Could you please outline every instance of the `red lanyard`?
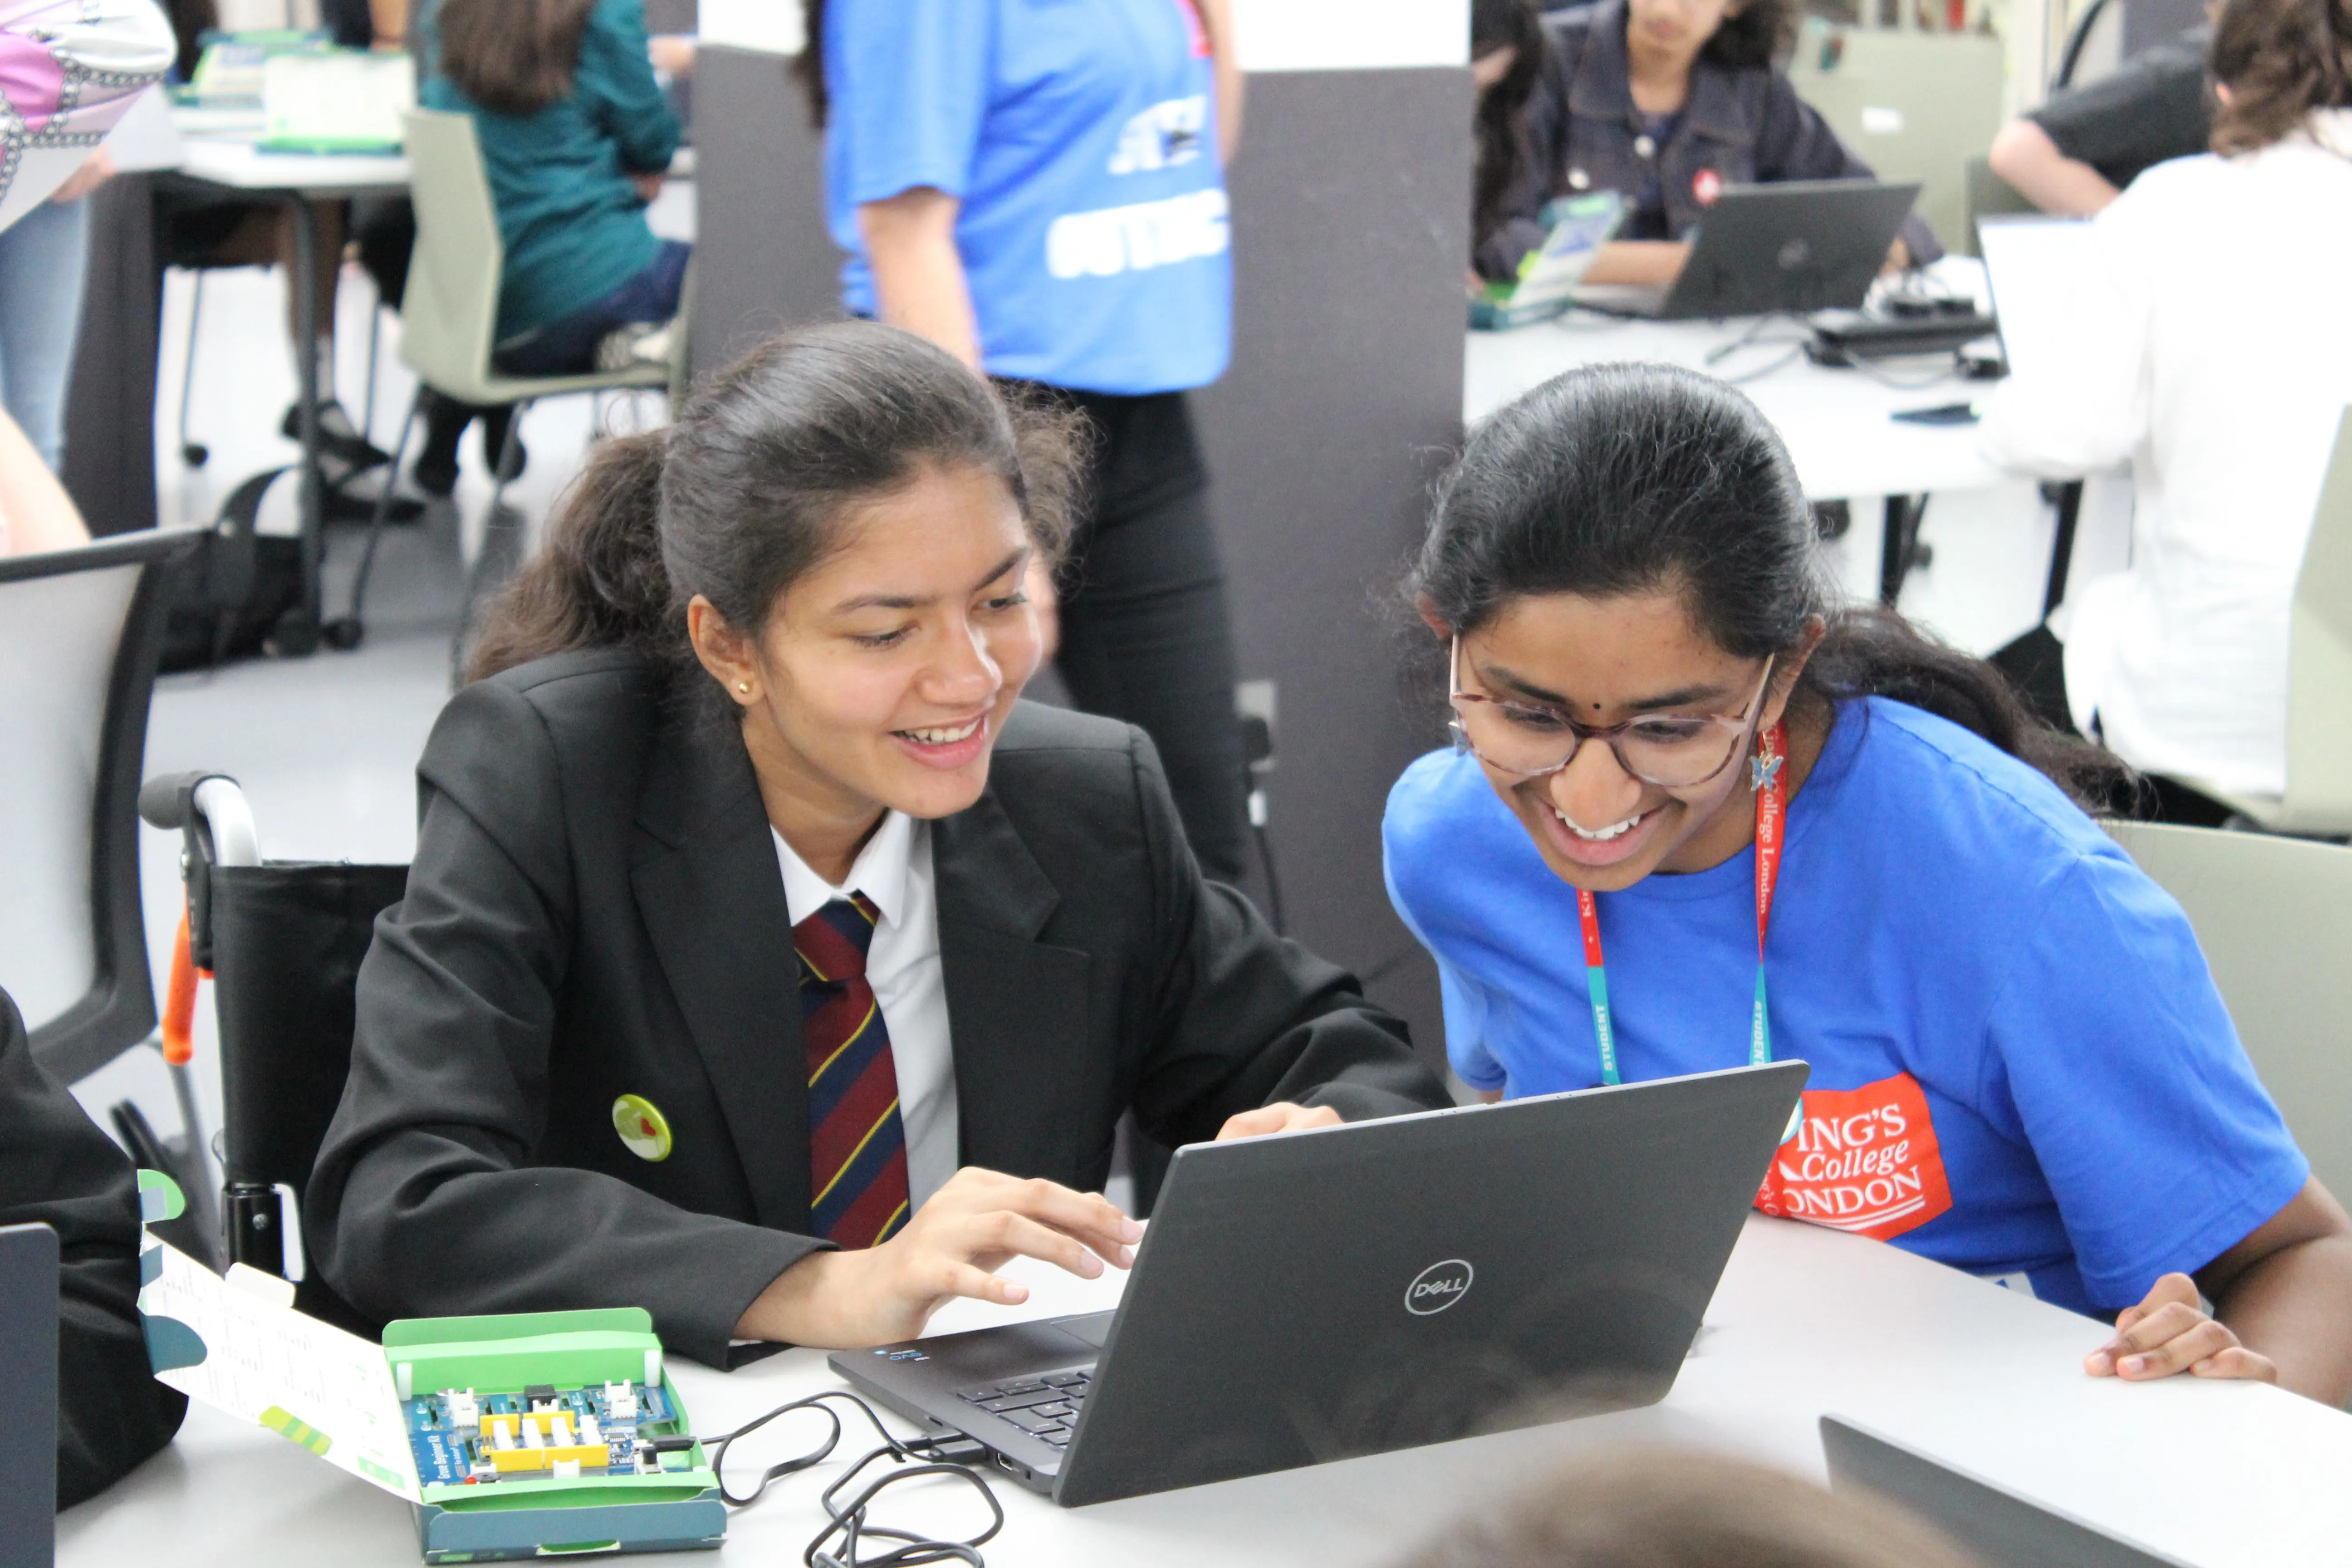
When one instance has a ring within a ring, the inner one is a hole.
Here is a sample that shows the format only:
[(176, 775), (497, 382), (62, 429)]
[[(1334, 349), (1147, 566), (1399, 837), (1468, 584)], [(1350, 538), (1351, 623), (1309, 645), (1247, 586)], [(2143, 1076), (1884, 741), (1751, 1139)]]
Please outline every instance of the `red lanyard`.
[[(1748, 765), (1755, 801), (1756, 889), (1758, 959), (1752, 1017), (1749, 1058), (1752, 1065), (1772, 1061), (1767, 1004), (1764, 951), (1785, 836), (1788, 792), (1784, 771), (1787, 751), (1784, 727), (1777, 722), (1759, 734), (1756, 753)], [(1603, 1083), (1622, 1083), (1612, 1027), (1595, 895), (1579, 888), (1577, 899), (1588, 970), (1588, 991), (1594, 1019)]]

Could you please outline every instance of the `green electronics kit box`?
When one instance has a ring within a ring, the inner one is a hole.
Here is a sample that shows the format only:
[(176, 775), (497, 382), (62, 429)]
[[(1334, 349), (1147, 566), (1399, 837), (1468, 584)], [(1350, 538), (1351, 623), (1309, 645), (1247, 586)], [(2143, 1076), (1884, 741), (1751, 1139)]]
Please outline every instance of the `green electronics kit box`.
[[(691, 1427), (646, 1312), (637, 1308), (401, 1321), (386, 1326), (382, 1347), (294, 1310), (289, 1282), (238, 1265), (224, 1279), (150, 1236), (142, 1247), (140, 1307), (155, 1375), (203, 1404), (268, 1428), (328, 1462), (414, 1504), (425, 1561), (443, 1564), (561, 1554), (717, 1548), (727, 1521), (715, 1474)], [(147, 1219), (172, 1217), (182, 1198), (165, 1177), (140, 1173)]]
[(1628, 212), (1628, 204), (1613, 190), (1562, 196), (1547, 204), (1538, 217), (1547, 229), (1545, 240), (1527, 253), (1513, 279), (1483, 283), (1471, 294), (1470, 324), (1474, 330), (1502, 331), (1556, 317), (1570, 309), (1575, 289), (1603, 245), (1614, 237)]

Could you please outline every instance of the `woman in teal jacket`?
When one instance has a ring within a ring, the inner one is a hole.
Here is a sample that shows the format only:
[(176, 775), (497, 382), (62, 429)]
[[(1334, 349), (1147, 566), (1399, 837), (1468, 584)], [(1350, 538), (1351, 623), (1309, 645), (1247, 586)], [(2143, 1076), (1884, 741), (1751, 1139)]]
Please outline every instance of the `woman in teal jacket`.
[(678, 144), (681, 132), (653, 72), (641, 0), (446, 0), (424, 16), (425, 58), (434, 68), (419, 96), (427, 106), (474, 116), (505, 253), (497, 329), (495, 363), (509, 374), (551, 375), (590, 371), (600, 354), (623, 355), (637, 332), (677, 316), (689, 247), (655, 237), (644, 215)]

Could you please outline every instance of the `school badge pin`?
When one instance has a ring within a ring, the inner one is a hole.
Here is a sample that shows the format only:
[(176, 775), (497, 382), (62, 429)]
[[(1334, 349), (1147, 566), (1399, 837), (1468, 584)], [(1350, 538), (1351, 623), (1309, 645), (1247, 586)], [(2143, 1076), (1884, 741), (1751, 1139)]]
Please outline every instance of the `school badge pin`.
[(620, 1096), (613, 1104), (612, 1118), (614, 1130), (623, 1143), (632, 1153), (651, 1163), (667, 1160), (673, 1148), (672, 1133), (661, 1110), (643, 1096), (632, 1093)]

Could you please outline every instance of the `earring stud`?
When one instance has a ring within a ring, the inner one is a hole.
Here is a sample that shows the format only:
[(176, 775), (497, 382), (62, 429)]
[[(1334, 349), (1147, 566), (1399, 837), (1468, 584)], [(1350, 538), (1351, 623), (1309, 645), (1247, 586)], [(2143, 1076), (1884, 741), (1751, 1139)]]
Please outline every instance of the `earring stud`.
[(747, 681), (739, 680), (737, 686), (739, 692), (748, 695), (751, 689), (751, 684)]

